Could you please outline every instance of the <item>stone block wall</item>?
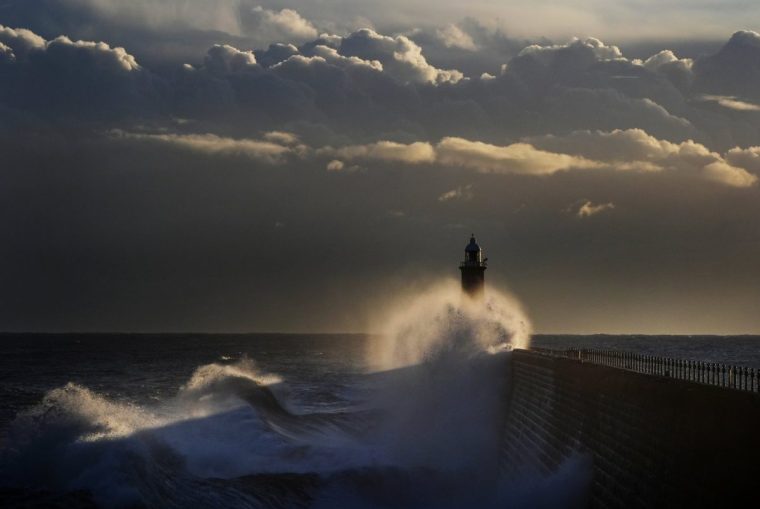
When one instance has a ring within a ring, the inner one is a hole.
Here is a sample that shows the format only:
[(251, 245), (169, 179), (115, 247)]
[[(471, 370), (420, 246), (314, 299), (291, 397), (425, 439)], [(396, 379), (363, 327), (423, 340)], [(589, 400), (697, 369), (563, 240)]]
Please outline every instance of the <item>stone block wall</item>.
[(509, 390), (509, 408), (505, 423), (502, 464), (505, 470), (548, 474), (559, 468), (568, 458), (578, 457), (588, 460), (592, 473), (589, 500), (590, 507), (722, 507), (741, 500), (745, 495), (759, 501), (760, 475), (760, 395), (644, 374), (519, 350), (512, 353)]

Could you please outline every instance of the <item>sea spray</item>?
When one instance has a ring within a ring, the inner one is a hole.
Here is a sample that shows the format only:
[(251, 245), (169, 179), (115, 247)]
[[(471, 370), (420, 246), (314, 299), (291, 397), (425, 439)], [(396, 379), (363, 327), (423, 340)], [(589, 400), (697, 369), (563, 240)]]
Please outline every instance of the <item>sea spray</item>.
[(376, 319), (377, 327), (381, 332), (377, 339), (369, 344), (368, 356), (369, 364), (378, 370), (390, 369), (419, 364), (448, 352), (465, 360), (479, 352), (528, 347), (530, 340), (531, 328), (530, 323), (517, 299), (490, 287), (482, 300), (473, 299), (464, 294), (456, 280), (445, 280), (412, 297), (403, 299), (391, 307), (389, 311)]
[(384, 333), (370, 344), (368, 354), (381, 382), (373, 399), (384, 415), (373, 437), (387, 462), (406, 467), (434, 468), (439, 471), (479, 472), (484, 476), (496, 473), (502, 425), (505, 409), (509, 351), (516, 347), (526, 347), (529, 341), (530, 323), (515, 298), (490, 289), (483, 300), (474, 300), (465, 295), (454, 281), (445, 281), (401, 304), (381, 321), (386, 324)]

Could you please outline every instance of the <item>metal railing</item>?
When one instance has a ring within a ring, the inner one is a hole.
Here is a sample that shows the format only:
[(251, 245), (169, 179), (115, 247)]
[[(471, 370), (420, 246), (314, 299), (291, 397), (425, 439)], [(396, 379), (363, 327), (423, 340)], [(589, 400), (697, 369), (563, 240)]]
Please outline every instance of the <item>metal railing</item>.
[(573, 348), (565, 350), (542, 348), (531, 348), (530, 351), (544, 355), (565, 358), (648, 374), (661, 376), (710, 385), (758, 393), (760, 389), (760, 369), (717, 363), (646, 355), (623, 351)]

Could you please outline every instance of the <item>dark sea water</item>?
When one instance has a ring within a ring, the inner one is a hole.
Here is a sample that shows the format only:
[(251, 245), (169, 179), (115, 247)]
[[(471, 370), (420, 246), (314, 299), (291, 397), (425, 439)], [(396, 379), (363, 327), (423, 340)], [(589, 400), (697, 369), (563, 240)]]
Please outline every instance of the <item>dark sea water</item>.
[[(447, 326), (444, 340), (417, 365), (378, 371), (370, 362), (376, 336), (287, 334), (213, 335), (132, 335), (128, 334), (2, 335), (0, 346), (0, 507), (121, 507), (437, 507), (571, 507), (583, 497), (586, 477), (570, 464), (557, 478), (501, 479), (498, 473), (498, 425), (509, 350), (487, 353), (471, 345), (469, 328)], [(531, 345), (550, 348), (601, 348), (760, 367), (760, 337), (605, 336), (534, 336)]]

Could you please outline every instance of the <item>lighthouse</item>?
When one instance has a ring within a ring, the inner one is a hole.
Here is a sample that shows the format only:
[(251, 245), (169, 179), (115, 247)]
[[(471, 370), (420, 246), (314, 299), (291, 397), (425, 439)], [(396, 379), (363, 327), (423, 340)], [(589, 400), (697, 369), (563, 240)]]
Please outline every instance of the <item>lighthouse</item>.
[(460, 264), (462, 291), (472, 298), (482, 298), (484, 291), (484, 273), (486, 269), (486, 264), (487, 258), (483, 258), (482, 249), (478, 244), (473, 233), (469, 242), (465, 248), (465, 258)]

